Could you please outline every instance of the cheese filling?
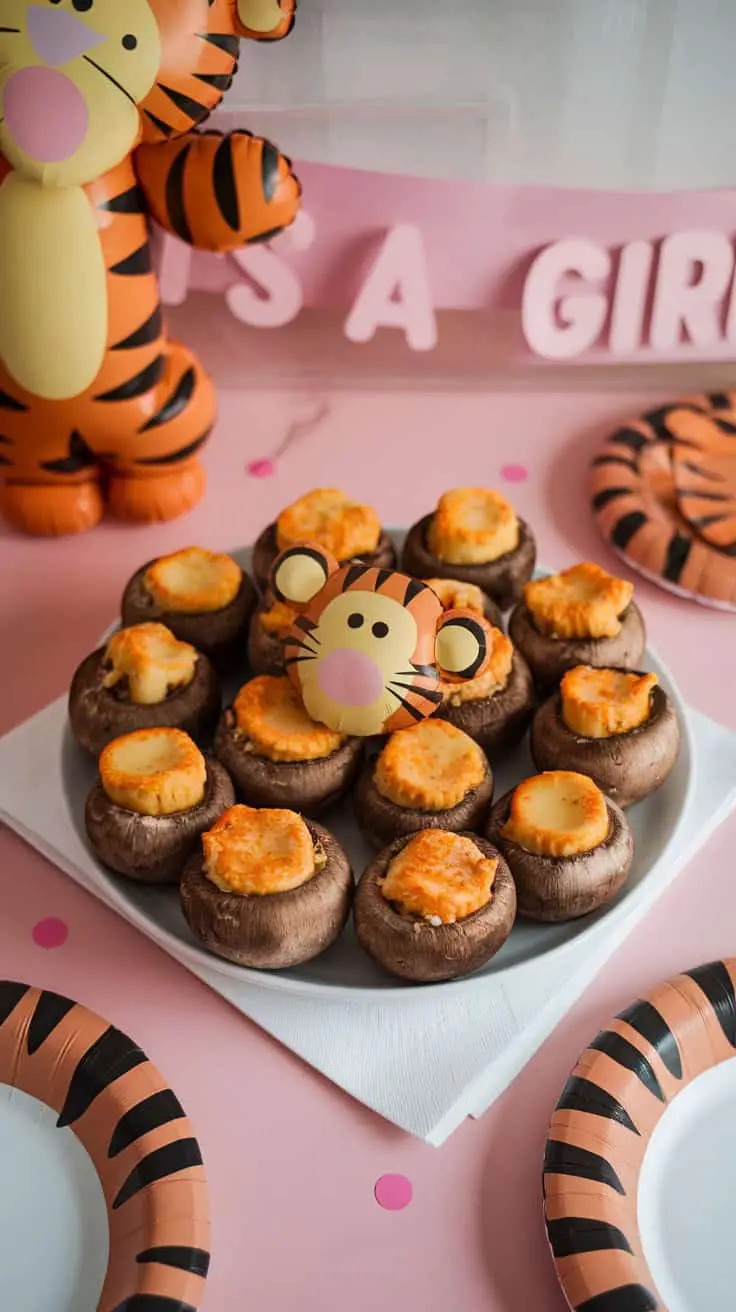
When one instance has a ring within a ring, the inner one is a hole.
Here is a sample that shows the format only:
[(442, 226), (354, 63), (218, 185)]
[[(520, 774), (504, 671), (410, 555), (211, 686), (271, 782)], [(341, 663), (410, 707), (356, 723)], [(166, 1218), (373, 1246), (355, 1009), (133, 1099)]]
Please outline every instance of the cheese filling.
[(464, 919), (490, 903), (498, 862), (497, 858), (485, 858), (472, 839), (440, 830), (425, 830), (411, 838), (389, 865), (380, 887), (383, 897), (401, 912), (420, 917), (435, 926), (451, 924)]
[(272, 761), (291, 762), (319, 760), (330, 756), (346, 741), (346, 737), (312, 720), (304, 707), (294, 686), (287, 677), (263, 675), (252, 679), (241, 688), (233, 705), (237, 729), (247, 739), (251, 751)]
[(124, 628), (111, 637), (104, 654), (104, 665), (108, 667), (103, 679), (104, 688), (115, 688), (125, 681), (127, 698), (131, 703), (141, 705), (156, 705), (162, 703), (172, 691), (189, 685), (194, 677), (198, 653), (190, 644), (181, 642), (162, 624), (151, 622)]
[(329, 551), (341, 563), (354, 557), (375, 552), (380, 538), (381, 526), (377, 514), (372, 508), (353, 501), (337, 488), (314, 489), (281, 512), (277, 520), (276, 527), (277, 546), (281, 552), (304, 541), (314, 543)]
[(632, 583), (613, 577), (596, 564), (584, 562), (554, 575), (527, 583), (524, 588), (524, 599), (539, 632), (552, 637), (564, 639), (613, 637), (620, 633), (622, 625), (621, 616), (631, 602), (634, 590)]
[(583, 738), (600, 739), (630, 732), (648, 722), (651, 710), (651, 695), (658, 682), (656, 674), (638, 674), (578, 665), (565, 673), (561, 683), (562, 718), (569, 730)]
[(487, 771), (486, 760), (480, 748), (467, 734), (446, 721), (429, 719), (392, 734), (377, 761), (374, 776), (375, 787), (381, 795), (401, 807), (423, 811), (440, 811), (454, 807), (483, 782)]
[(320, 844), (315, 844), (303, 819), (295, 812), (282, 809), (258, 809), (243, 805), (235, 805), (225, 812), (202, 838), (204, 871), (206, 876), (220, 891), (244, 896), (251, 895), (261, 896), (289, 892), (302, 886), (325, 867), (327, 858)]
[(531, 853), (548, 857), (565, 857), (591, 851), (606, 840), (609, 829), (609, 818), (604, 795), (591, 779), (578, 773), (566, 771), (551, 771), (529, 778), (518, 785), (513, 794), (509, 816), (502, 830), (503, 836)]
[(481, 674), (464, 682), (441, 680), (439, 687), (445, 703), (453, 707), (458, 707), (466, 703), (487, 699), (506, 687), (510, 678), (513, 660), (513, 646), (509, 638), (497, 628), (488, 625), (488, 632), (491, 636), (491, 652), (489, 665)]
[(458, 580), (439, 578), (430, 578), (423, 581), (435, 594), (439, 599), (444, 610), (457, 609), (469, 610), (480, 616), (484, 616), (484, 595), (481, 589), (475, 585)]
[(296, 618), (297, 612), (283, 602), (276, 600), (269, 608), (260, 612), (258, 618), (260, 625), (269, 636), (279, 639), (285, 639)]
[(224, 609), (236, 599), (242, 583), (242, 571), (235, 561), (227, 555), (210, 552), (198, 547), (190, 547), (158, 559), (149, 566), (143, 577), (144, 586), (158, 606), (164, 611), (175, 613), (206, 613)]
[(110, 801), (123, 808), (148, 816), (165, 816), (188, 810), (202, 802), (205, 795), (207, 778), (204, 757), (188, 735), (176, 729), (155, 728), (136, 731), (119, 737), (105, 747), (99, 758), (99, 774), (103, 789)]
[(514, 510), (510, 503), (496, 491), (480, 488), (462, 488), (447, 492), (440, 498), (429, 528), (428, 547), (435, 557), (449, 564), (482, 564), (489, 563), (516, 549), (519, 541), (519, 524)]

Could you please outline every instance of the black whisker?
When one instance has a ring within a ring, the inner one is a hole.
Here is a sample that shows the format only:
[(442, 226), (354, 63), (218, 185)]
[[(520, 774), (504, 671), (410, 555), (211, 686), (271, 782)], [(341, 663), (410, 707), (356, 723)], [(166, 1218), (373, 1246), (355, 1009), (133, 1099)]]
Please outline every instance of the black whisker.
[(437, 672), (435, 667), (431, 665), (423, 665), (417, 664), (411, 669), (397, 672), (397, 677), (412, 677), (419, 675), (436, 679), (437, 677)]
[(301, 650), (316, 658), (317, 654), (312, 648), (308, 646), (302, 641), (291, 636), (284, 640), (288, 646), (296, 646)]
[(387, 692), (401, 704), (415, 720), (420, 721), (426, 718), (424, 712), (413, 705), (397, 691), (393, 688), (387, 687)]
[(439, 705), (443, 699), (443, 695), (439, 690), (426, 688), (416, 685), (411, 685), (399, 682), (394, 678), (387, 683), (390, 689), (397, 687), (409, 692), (415, 692), (417, 696), (422, 697), (429, 701)]
[(283, 663), (285, 667), (298, 663), (313, 661), (317, 659), (316, 655), (301, 655), (299, 656), (286, 658)]
[(86, 54), (82, 57), (92, 66), (104, 76), (123, 93), (137, 109), (137, 103), (135, 99), (127, 89), (108, 71)]
[(15, 27), (7, 26), (0, 26), (0, 33), (13, 33), (20, 34), (21, 29)]

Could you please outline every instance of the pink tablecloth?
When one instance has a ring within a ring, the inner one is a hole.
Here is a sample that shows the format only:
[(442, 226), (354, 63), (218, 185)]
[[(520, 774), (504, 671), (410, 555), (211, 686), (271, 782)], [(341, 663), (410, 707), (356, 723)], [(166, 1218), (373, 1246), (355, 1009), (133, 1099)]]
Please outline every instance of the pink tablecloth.
[[(0, 974), (69, 993), (107, 1016), (141, 1042), (175, 1087), (199, 1133), (211, 1181), (214, 1227), (212, 1272), (205, 1306), (208, 1312), (231, 1312), (251, 1304), (266, 1312), (320, 1307), (321, 1312), (384, 1312), (388, 1308), (475, 1312), (559, 1312), (563, 1305), (547, 1253), (540, 1206), (540, 1163), (549, 1113), (570, 1067), (592, 1033), (635, 994), (669, 973), (735, 950), (736, 892), (731, 863), (736, 823), (730, 820), (621, 951), (501, 1101), (480, 1122), (468, 1122), (438, 1151), (391, 1128), (327, 1084), (9, 834), (0, 833)], [(273, 452), (294, 420), (316, 410), (313, 400), (226, 394), (218, 434), (208, 450), (210, 496), (186, 522), (142, 531), (109, 526), (77, 541), (37, 542), (1, 535), (0, 731), (8, 729), (65, 688), (73, 669), (115, 611), (123, 582), (142, 560), (188, 542), (223, 548), (244, 543), (291, 497), (316, 484), (336, 484), (375, 502), (387, 524), (405, 523), (427, 508), (448, 485), (476, 483), (504, 486), (537, 533), (542, 562), (557, 567), (585, 555), (613, 565), (589, 521), (584, 488), (587, 455), (608, 426), (664, 397), (558, 393), (531, 396), (332, 396), (319, 427), (296, 442), (271, 476), (255, 479), (245, 469)], [(650, 632), (692, 705), (736, 729), (736, 698), (733, 694), (734, 619), (673, 598), (637, 581)], [(375, 1183), (392, 1172), (411, 1180), (414, 1198), (402, 1211), (378, 1206)]]

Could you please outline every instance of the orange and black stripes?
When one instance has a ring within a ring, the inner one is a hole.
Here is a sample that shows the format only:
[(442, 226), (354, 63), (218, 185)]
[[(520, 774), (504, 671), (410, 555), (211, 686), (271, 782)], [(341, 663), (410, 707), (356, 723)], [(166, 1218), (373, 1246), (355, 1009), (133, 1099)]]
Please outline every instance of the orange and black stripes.
[(547, 1233), (565, 1295), (575, 1312), (666, 1312), (647, 1267), (638, 1233), (637, 1192), (639, 1174), (650, 1136), (673, 1098), (700, 1074), (736, 1054), (736, 961), (719, 961), (678, 976), (622, 1012), (582, 1055), (553, 1113), (544, 1164), (544, 1196)]

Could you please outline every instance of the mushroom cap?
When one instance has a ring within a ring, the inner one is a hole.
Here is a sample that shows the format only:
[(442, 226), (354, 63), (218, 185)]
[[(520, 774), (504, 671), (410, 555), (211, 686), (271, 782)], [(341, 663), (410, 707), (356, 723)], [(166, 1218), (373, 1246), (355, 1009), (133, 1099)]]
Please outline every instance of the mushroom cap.
[[(253, 546), (251, 567), (255, 581), (261, 592), (266, 592), (269, 585), (272, 566), (280, 553), (277, 543), (276, 525), (274, 521), (264, 529)], [(393, 543), (386, 531), (382, 530), (378, 544), (375, 551), (355, 558), (358, 562), (374, 567), (393, 569), (396, 565), (396, 555)], [(349, 562), (339, 561), (341, 565)]]
[(485, 836), (504, 854), (516, 884), (519, 914), (529, 919), (541, 921), (562, 921), (584, 916), (610, 901), (624, 884), (630, 871), (634, 853), (633, 835), (621, 808), (607, 796), (605, 802), (609, 817), (609, 830), (605, 841), (590, 851), (566, 857), (549, 857), (532, 853), (502, 835), (501, 831), (508, 818), (514, 789), (494, 804)]
[(243, 570), (239, 591), (232, 602), (220, 610), (198, 613), (184, 613), (165, 611), (157, 604), (144, 585), (144, 574), (154, 561), (150, 560), (136, 572), (125, 587), (121, 604), (122, 624), (126, 626), (153, 621), (162, 622), (179, 640), (188, 642), (207, 655), (219, 671), (227, 670), (245, 653), (249, 621), (257, 603), (257, 593), (249, 576)]
[(510, 933), (516, 914), (516, 891), (509, 867), (500, 851), (487, 840), (475, 834), (466, 833), (484, 857), (499, 858), (490, 903), (454, 924), (434, 926), (418, 917), (400, 914), (382, 894), (380, 885), (392, 860), (410, 840), (412, 835), (400, 837), (379, 852), (366, 869), (357, 886), (354, 904), (354, 921), (357, 940), (368, 956), (389, 973), (412, 982), (427, 983), (457, 978), (471, 973), (487, 962), (501, 947)]
[(276, 635), (269, 633), (262, 627), (259, 617), (265, 606), (260, 605), (251, 618), (248, 639), (248, 662), (253, 675), (284, 675), (284, 661), (283, 640)]
[(376, 849), (381, 849), (401, 836), (408, 837), (423, 830), (433, 828), (459, 832), (469, 831), (481, 826), (485, 820), (492, 801), (494, 781), (490, 766), (486, 761), (486, 772), (479, 786), (469, 791), (456, 806), (436, 811), (427, 811), (399, 805), (383, 795), (376, 786), (374, 777), (376, 763), (374, 759), (366, 765), (359, 778), (354, 795), (355, 811), (359, 826), (367, 842)]
[(522, 739), (531, 720), (535, 703), (533, 680), (527, 663), (515, 648), (508, 683), (491, 696), (474, 701), (466, 701), (455, 707), (445, 701), (435, 713), (435, 718), (444, 719), (465, 732), (478, 743), (492, 760), (509, 751)]
[[(521, 597), (523, 586), (532, 576), (536, 561), (536, 544), (529, 527), (523, 519), (518, 519), (519, 539), (517, 548), (493, 561), (475, 565), (460, 565), (443, 562), (433, 555), (427, 544), (427, 535), (433, 517), (430, 513), (413, 525), (407, 534), (402, 555), (402, 568), (408, 573), (421, 579), (433, 577), (456, 578), (476, 585), (502, 609), (507, 609)], [(503, 627), (494, 620), (498, 627)]]
[(526, 660), (531, 670), (535, 683), (540, 690), (548, 692), (559, 682), (566, 671), (578, 665), (633, 670), (638, 667), (644, 654), (646, 643), (646, 631), (643, 617), (635, 602), (631, 602), (621, 616), (621, 628), (617, 636), (594, 639), (561, 639), (542, 634), (536, 627), (530, 611), (522, 600), (514, 609), (509, 620), (509, 636)]
[(603, 738), (585, 738), (568, 729), (562, 715), (562, 699), (559, 689), (540, 707), (533, 720), (530, 738), (531, 757), (540, 771), (562, 769), (575, 771), (589, 776), (605, 794), (623, 808), (651, 794), (663, 785), (677, 761), (680, 745), (680, 727), (674, 708), (663, 689), (658, 685), (652, 690), (650, 717), (640, 726), (627, 732)]
[(242, 895), (223, 892), (206, 877), (201, 852), (195, 852), (188, 861), (181, 880), (180, 895), (183, 914), (192, 931), (213, 954), (240, 965), (260, 969), (284, 969), (310, 960), (325, 950), (341, 933), (348, 919), (354, 888), (352, 873), (348, 858), (338, 841), (322, 825), (306, 821), (313, 842), (320, 844), (326, 856), (326, 867), (299, 887), (288, 892), (265, 895)]
[(88, 797), (85, 809), (85, 825), (90, 845), (101, 862), (118, 873), (138, 882), (153, 884), (178, 883), (185, 865), (203, 832), (210, 828), (221, 814), (235, 803), (235, 791), (225, 768), (211, 756), (205, 756), (207, 775), (204, 799), (197, 805), (188, 810), (164, 816), (147, 816), (118, 806), (107, 797), (98, 778)]

